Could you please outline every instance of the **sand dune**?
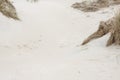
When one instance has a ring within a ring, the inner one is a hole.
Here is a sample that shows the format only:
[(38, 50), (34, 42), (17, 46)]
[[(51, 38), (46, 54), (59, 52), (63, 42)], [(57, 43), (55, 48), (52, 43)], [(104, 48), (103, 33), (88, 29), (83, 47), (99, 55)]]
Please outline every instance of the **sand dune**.
[(1, 36), (0, 43), (0, 80), (120, 80), (120, 47), (118, 46), (105, 47), (105, 44), (108, 39), (109, 35), (109, 34), (100, 39), (96, 40), (95, 40), (84, 46), (80, 45), (83, 40), (90, 34), (94, 32), (98, 27), (100, 21), (102, 20), (106, 20), (111, 17), (112, 17), (114, 12), (113, 11), (117, 6), (112, 7), (93, 13), (86, 13), (76, 10), (71, 7), (70, 6), (74, 3), (81, 0), (39, 0), (39, 2), (34, 4), (32, 3), (27, 2), (23, 0), (15, 0), (14, 3), (17, 9), (19, 15), (21, 19), (21, 21), (15, 21), (11, 19), (4, 17), (1, 13), (0, 18), (0, 38)]

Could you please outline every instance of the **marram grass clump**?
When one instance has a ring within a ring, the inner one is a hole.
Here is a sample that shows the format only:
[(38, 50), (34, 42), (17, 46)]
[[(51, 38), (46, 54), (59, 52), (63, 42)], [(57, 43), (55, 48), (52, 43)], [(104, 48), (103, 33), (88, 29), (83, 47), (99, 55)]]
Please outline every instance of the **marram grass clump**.
[(120, 45), (120, 11), (116, 13), (115, 16), (114, 21), (114, 25), (111, 31), (111, 35), (107, 43), (107, 46), (109, 46), (113, 44), (114, 43), (116, 45)]
[(15, 20), (19, 20), (17, 13), (15, 8), (9, 0), (0, 0), (0, 12), (4, 15), (9, 18), (13, 18)]
[(107, 34), (108, 33), (110, 33), (110, 37), (108, 41), (107, 40), (107, 45), (105, 46), (109, 46), (113, 44), (118, 45), (120, 45), (120, 12), (117, 12), (114, 17), (111, 18), (106, 21), (102, 21), (100, 22), (98, 30), (92, 34), (86, 39), (83, 41), (82, 45), (84, 45), (91, 41), (95, 39), (100, 38)]

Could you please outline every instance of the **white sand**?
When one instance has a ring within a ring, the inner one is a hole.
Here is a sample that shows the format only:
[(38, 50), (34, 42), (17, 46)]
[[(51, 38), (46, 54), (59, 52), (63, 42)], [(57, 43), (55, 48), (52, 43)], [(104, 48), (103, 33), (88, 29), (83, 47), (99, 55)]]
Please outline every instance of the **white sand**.
[(108, 19), (109, 18), (114, 15), (113, 14), (113, 10), (110, 10), (114, 7), (110, 7), (109, 9), (104, 9), (100, 11), (93, 13), (84, 13), (80, 11), (74, 9), (70, 7), (75, 2), (81, 0), (39, 0), (39, 2), (34, 4), (26, 2), (25, 0), (15, 0), (14, 3), (21, 19), (21, 21), (15, 21), (11, 19), (9, 19), (0, 14), (0, 70), (0, 80), (120, 80), (120, 47), (118, 46), (105, 47), (106, 42), (109, 36), (109, 34), (97, 40), (95, 40), (84, 46), (79, 46), (79, 47), (76, 45), (80, 45), (83, 40), (98, 28), (99, 22), (99, 21)]

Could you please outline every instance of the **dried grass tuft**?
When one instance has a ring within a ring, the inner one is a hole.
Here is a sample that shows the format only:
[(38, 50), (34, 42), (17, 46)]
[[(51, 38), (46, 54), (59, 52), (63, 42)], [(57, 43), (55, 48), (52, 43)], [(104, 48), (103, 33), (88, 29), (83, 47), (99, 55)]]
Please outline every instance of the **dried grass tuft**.
[(0, 12), (4, 15), (9, 18), (12, 18), (16, 20), (20, 20), (18, 17), (17, 13), (15, 8), (9, 0), (0, 0)]
[(100, 10), (101, 8), (105, 8), (110, 6), (113, 5), (119, 5), (120, 4), (120, 0), (97, 0), (93, 1), (89, 0), (91, 1), (84, 1), (80, 3), (77, 2), (71, 6), (74, 8), (85, 12), (94, 12)]
[(108, 41), (107, 42), (107, 46), (109, 46), (113, 44), (118, 45), (120, 45), (120, 11), (118, 10), (115, 15), (114, 20), (113, 26), (111, 30), (111, 35)]

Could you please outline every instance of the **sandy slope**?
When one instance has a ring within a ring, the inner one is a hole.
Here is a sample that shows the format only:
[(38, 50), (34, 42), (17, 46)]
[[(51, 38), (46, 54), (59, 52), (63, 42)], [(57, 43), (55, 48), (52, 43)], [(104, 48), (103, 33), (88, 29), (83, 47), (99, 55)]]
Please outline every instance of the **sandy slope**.
[(1, 36), (0, 43), (0, 80), (120, 80), (120, 47), (116, 47), (114, 46), (106, 48), (105, 44), (109, 36), (109, 34), (106, 36), (100, 39), (93, 41), (87, 45), (85, 46), (78, 46), (86, 37), (97, 29), (99, 22), (99, 21), (108, 19), (109, 17), (113, 16), (112, 7), (108, 9), (104, 9), (101, 11), (94, 13), (84, 13), (80, 11), (70, 8), (71, 4), (80, 0), (40, 0), (39, 3), (32, 4), (27, 2), (23, 0), (15, 0), (14, 3), (17, 8), (17, 10), (21, 19), (21, 21), (15, 21), (11, 19), (7, 19), (7, 18), (1, 15), (0, 16), (0, 38)]

